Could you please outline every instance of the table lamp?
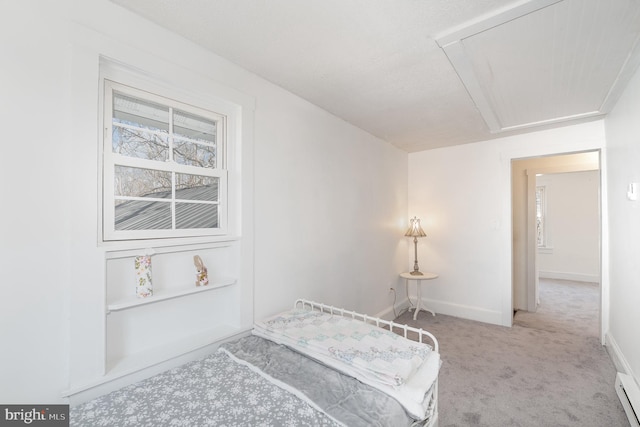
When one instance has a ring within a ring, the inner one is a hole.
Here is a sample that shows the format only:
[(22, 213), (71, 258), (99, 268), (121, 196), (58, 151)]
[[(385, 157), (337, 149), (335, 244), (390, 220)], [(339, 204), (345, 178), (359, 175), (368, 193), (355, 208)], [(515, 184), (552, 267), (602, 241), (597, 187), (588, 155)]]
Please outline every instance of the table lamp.
[(417, 252), (417, 247), (418, 237), (425, 237), (426, 234), (421, 227), (419, 218), (415, 217), (412, 219), (410, 219), (410, 226), (404, 236), (410, 237), (414, 237), (414, 245), (415, 253), (414, 270), (409, 274), (414, 275), (423, 275), (423, 273), (419, 271)]

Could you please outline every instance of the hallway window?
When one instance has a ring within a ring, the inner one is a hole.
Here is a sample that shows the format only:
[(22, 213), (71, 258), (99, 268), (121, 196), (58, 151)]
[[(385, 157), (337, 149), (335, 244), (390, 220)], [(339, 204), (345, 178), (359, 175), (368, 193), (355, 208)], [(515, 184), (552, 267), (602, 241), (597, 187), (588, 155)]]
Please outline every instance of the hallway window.
[(546, 188), (543, 186), (536, 186), (536, 225), (537, 247), (546, 247), (545, 217), (546, 215)]

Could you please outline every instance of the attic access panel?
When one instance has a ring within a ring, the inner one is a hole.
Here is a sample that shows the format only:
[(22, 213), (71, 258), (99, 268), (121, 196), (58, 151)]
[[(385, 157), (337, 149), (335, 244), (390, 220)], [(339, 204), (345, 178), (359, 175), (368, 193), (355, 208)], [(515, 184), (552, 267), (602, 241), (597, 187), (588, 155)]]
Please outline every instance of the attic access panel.
[(533, 0), (499, 12), (457, 28), (435, 39), (445, 52), (490, 129), (493, 133), (604, 115), (610, 111), (640, 62), (638, 43), (640, 32), (640, 2), (633, 0)]

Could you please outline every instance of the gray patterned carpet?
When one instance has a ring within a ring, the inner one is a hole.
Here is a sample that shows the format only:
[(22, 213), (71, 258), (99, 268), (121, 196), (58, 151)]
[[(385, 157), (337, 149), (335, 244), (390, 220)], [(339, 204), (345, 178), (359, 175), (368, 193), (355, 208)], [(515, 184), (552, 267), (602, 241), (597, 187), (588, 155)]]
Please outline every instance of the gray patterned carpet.
[(430, 330), (440, 341), (443, 363), (440, 374), (439, 395), (440, 427), (465, 426), (521, 426), (542, 427), (579, 426), (583, 427), (630, 426), (614, 389), (615, 369), (604, 347), (599, 344), (598, 333), (598, 289), (596, 285), (561, 281), (542, 281), (540, 292), (540, 310), (536, 313), (517, 313), (513, 328), (491, 325), (438, 314), (434, 317), (427, 313), (419, 313), (417, 321), (412, 320), (412, 313), (403, 313), (397, 321)]
[(584, 336), (599, 337), (599, 309), (600, 291), (598, 283), (592, 283), (562, 280), (541, 279), (539, 285), (540, 303), (536, 312), (532, 313), (524, 311), (518, 311), (514, 319), (515, 325), (554, 332), (566, 332)]

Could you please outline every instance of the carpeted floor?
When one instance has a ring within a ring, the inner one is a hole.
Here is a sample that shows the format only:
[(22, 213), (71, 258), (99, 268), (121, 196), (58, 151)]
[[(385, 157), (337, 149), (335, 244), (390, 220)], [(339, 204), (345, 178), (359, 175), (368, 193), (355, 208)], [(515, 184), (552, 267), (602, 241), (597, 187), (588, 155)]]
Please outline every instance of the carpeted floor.
[(541, 279), (539, 283), (540, 303), (536, 312), (532, 313), (524, 311), (518, 311), (514, 318), (514, 325), (555, 332), (568, 332), (584, 336), (599, 337), (599, 317), (600, 289), (598, 283), (593, 283), (562, 280)]
[[(575, 302), (592, 300), (594, 285), (579, 286), (558, 281), (545, 281), (540, 288), (541, 308), (538, 313), (519, 313), (512, 328), (486, 324), (438, 314), (434, 317), (422, 311), (415, 322), (408, 311), (398, 317), (398, 321), (429, 330), (438, 337), (443, 361), (439, 383), (439, 399), (440, 427), (463, 426), (521, 426), (542, 427), (579, 426), (583, 427), (630, 426), (614, 389), (615, 369), (606, 351), (597, 338), (598, 316), (597, 304), (594, 316), (583, 309), (589, 304)], [(593, 322), (595, 326), (584, 327), (580, 322), (571, 320), (585, 317), (581, 322)], [(596, 287), (596, 305), (599, 292)]]

